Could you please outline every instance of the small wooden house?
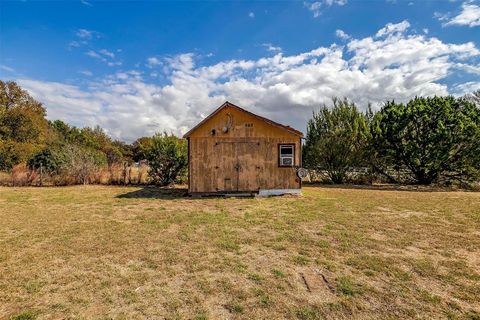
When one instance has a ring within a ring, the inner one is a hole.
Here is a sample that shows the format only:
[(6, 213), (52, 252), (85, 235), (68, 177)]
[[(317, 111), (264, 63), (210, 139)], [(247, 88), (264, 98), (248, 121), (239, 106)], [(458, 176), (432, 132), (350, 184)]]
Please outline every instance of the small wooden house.
[(246, 194), (275, 195), (289, 193), (300, 193), (301, 179), (297, 174), (297, 169), (301, 167), (301, 140), (303, 136), (302, 132), (249, 112), (229, 102), (226, 102), (183, 136), (188, 142), (189, 174), (189, 193), (193, 195), (242, 193)]

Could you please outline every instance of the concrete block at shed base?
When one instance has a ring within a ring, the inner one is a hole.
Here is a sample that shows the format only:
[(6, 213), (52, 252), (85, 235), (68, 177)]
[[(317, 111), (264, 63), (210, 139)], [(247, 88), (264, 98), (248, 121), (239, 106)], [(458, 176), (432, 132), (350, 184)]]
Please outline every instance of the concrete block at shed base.
[(301, 195), (301, 189), (260, 189), (257, 195), (257, 196), (262, 197), (274, 196), (287, 195)]

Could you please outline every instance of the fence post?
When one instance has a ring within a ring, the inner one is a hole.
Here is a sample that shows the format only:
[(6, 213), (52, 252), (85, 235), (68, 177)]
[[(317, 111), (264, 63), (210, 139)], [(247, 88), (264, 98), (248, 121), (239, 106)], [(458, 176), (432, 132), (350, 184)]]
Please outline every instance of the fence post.
[(44, 164), (40, 163), (40, 186), (43, 186), (43, 165)]
[(127, 183), (127, 166), (128, 162), (126, 160), (124, 163), (124, 184), (126, 187)]

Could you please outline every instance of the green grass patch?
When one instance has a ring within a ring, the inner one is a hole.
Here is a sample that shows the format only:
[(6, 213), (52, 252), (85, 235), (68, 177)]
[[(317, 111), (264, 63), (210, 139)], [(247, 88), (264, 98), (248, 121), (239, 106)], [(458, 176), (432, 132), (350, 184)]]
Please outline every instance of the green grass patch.
[(349, 296), (353, 296), (357, 295), (362, 294), (364, 290), (363, 290), (362, 286), (354, 281), (352, 277), (348, 276), (342, 276), (337, 279), (337, 289), (341, 294)]
[(37, 313), (32, 311), (26, 311), (10, 317), (9, 319), (12, 320), (33, 320), (37, 318)]
[(309, 262), (309, 258), (303, 255), (298, 255), (294, 257), (293, 256), (293, 261), (296, 265), (303, 266), (307, 265)]
[(284, 272), (281, 271), (277, 269), (272, 269), (272, 274), (273, 274), (275, 278), (280, 278), (278, 279), (284, 278), (286, 277)]
[(262, 283), (262, 282), (264, 279), (264, 277), (258, 274), (254, 273), (250, 273), (249, 275), (248, 273), (248, 279), (253, 281), (254, 282), (258, 284)]
[(301, 307), (296, 309), (295, 314), (296, 318), (300, 320), (319, 320), (324, 319), (319, 309), (315, 307), (305, 306), (306, 307)]

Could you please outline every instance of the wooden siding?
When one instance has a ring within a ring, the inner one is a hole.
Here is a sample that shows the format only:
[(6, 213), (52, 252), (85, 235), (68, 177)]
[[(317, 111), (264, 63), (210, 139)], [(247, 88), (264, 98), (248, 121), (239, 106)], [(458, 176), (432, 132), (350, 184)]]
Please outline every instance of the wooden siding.
[[(295, 189), (301, 186), (294, 167), (279, 167), (278, 158), (278, 144), (295, 144), (295, 167), (301, 164), (301, 144), (300, 137), (284, 129), (267, 123), (256, 117), (235, 108), (227, 106), (195, 130), (189, 137), (189, 192), (228, 192), (257, 191), (261, 189)], [(228, 124), (228, 112), (232, 117), (231, 127), (227, 133), (222, 133), (222, 128)], [(210, 134), (215, 129), (215, 135)]]

